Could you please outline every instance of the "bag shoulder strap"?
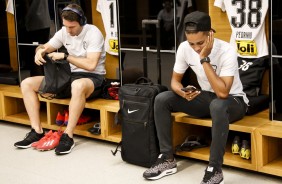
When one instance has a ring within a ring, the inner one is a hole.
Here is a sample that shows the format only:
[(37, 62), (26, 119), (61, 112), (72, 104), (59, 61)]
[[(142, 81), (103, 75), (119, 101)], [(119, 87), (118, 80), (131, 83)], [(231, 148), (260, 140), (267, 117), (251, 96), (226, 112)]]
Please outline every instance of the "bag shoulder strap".
[(135, 82), (135, 84), (141, 84), (142, 79), (144, 81), (142, 82), (150, 85), (153, 85), (153, 82), (151, 81), (152, 80), (146, 77), (139, 77)]
[(120, 152), (122, 151), (118, 149), (122, 144), (122, 141), (120, 141), (117, 146), (114, 152), (112, 149), (111, 151), (114, 156), (116, 156), (117, 151), (121, 151)]

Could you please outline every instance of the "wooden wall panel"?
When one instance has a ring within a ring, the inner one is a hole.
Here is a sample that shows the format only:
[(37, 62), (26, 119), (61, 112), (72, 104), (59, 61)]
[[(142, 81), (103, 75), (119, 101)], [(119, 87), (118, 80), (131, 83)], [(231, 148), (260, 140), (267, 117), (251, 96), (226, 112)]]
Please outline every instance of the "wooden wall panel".
[(216, 30), (215, 37), (223, 40), (229, 42), (231, 34), (231, 28), (227, 16), (228, 15), (219, 8), (214, 6), (214, 0), (209, 0), (209, 14), (211, 18), (212, 24), (212, 28)]
[(10, 14), (11, 13), (6, 13), (7, 15), (7, 23), (9, 43), (10, 59), (10, 66), (12, 67), (13, 71), (18, 71), (18, 63), (17, 54), (16, 37), (15, 24), (14, 19), (14, 15)]

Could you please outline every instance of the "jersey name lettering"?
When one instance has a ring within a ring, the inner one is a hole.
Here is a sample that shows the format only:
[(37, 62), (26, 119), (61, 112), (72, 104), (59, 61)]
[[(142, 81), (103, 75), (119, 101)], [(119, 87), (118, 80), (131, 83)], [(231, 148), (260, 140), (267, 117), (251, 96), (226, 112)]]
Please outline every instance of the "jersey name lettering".
[(236, 39), (252, 39), (252, 32), (248, 32), (238, 31), (236, 33)]

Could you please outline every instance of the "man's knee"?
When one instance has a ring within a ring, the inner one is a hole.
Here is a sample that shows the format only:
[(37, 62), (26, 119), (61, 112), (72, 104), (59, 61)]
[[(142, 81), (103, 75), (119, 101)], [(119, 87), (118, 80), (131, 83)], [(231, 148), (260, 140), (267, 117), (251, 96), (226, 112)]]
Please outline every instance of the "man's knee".
[(170, 91), (167, 91), (163, 92), (157, 95), (154, 102), (155, 108), (168, 108), (170, 109), (172, 101), (175, 101), (175, 96), (174, 92)]
[(28, 86), (30, 83), (30, 79), (29, 78), (25, 78), (23, 81), (22, 80), (20, 85), (22, 87), (20, 88)]
[(155, 102), (154, 103), (159, 106), (159, 105), (163, 106), (166, 102), (167, 104), (168, 96), (168, 92), (170, 91), (165, 91), (167, 92), (163, 92), (157, 95), (155, 99)]
[(216, 113), (224, 113), (225, 110), (226, 112), (227, 106), (227, 101), (223, 99), (217, 99), (219, 98), (215, 99), (210, 103), (210, 108), (209, 106), (211, 114)]
[(80, 81), (76, 80), (72, 82), (71, 85), (71, 89), (72, 93), (76, 93), (84, 91), (86, 87), (85, 83), (82, 81), (78, 82)]
[(29, 77), (27, 78), (26, 78), (21, 82), (20, 87), (21, 85), (21, 90), (24, 91), (28, 90), (32, 90), (34, 89), (34, 85), (35, 87), (37, 82), (36, 80), (33, 79), (35, 78)]
[(72, 95), (76, 95), (83, 94), (88, 95), (89, 92), (91, 94), (93, 92), (94, 88), (94, 86), (89, 85), (87, 81), (81, 80), (76, 80), (74, 81), (73, 81), (71, 85), (71, 89)]

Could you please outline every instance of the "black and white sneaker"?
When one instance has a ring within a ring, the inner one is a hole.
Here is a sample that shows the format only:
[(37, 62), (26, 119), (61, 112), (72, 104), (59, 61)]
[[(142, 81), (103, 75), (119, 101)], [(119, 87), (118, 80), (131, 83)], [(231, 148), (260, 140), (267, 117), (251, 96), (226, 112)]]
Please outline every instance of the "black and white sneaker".
[(161, 154), (160, 154), (156, 162), (151, 168), (147, 170), (143, 173), (143, 177), (150, 180), (156, 180), (161, 178), (167, 175), (169, 175), (173, 174), (177, 172), (177, 166), (176, 161), (174, 158), (173, 161), (169, 161), (166, 156), (167, 155)]
[(201, 183), (202, 184), (224, 184), (224, 180), (222, 171), (218, 171), (213, 167), (208, 166), (205, 171), (205, 174), (203, 179)]
[(74, 148), (75, 144), (73, 138), (71, 138), (67, 135), (69, 134), (63, 133), (60, 139), (59, 143), (60, 144), (56, 147), (55, 152), (57, 155), (61, 155), (70, 153), (73, 148)]
[(25, 149), (31, 147), (32, 143), (39, 141), (42, 137), (44, 137), (45, 134), (44, 133), (40, 134), (36, 133), (37, 132), (33, 129), (30, 129), (32, 130), (28, 133), (27, 133), (25, 138), (21, 141), (15, 143), (14, 145), (15, 147)]

